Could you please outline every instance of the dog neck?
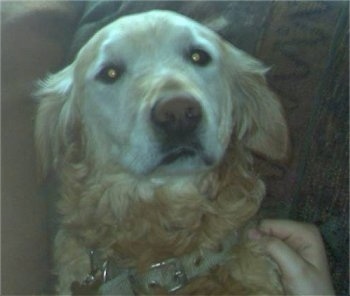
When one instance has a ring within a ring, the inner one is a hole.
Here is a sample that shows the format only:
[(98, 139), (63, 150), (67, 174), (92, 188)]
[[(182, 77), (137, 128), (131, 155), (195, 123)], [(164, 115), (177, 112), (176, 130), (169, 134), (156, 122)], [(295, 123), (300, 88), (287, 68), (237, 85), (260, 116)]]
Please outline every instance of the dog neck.
[(191, 178), (179, 178), (169, 182), (155, 182), (151, 180), (141, 180), (131, 176), (127, 173), (93, 174), (87, 174), (89, 170), (80, 166), (80, 174), (67, 171), (63, 180), (64, 196), (59, 205), (60, 210), (63, 215), (62, 223), (64, 228), (74, 235), (88, 249), (103, 249), (107, 256), (112, 257), (123, 265), (135, 266), (141, 269), (146, 267), (155, 262), (189, 253), (202, 248), (215, 249), (226, 236), (244, 225), (257, 211), (265, 191), (264, 185), (254, 174), (240, 171), (238, 166), (233, 169), (232, 165), (226, 168), (220, 167), (215, 171)]

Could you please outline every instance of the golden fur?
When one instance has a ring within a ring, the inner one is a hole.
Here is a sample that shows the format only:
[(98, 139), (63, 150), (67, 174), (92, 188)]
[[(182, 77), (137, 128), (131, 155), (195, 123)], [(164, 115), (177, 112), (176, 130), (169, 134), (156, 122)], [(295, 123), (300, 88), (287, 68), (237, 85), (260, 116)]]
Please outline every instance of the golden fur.
[[(266, 70), (258, 61), (219, 38), (215, 33), (184, 17), (165, 11), (154, 11), (121, 18), (98, 32), (82, 49), (73, 63), (59, 73), (51, 76), (42, 84), (38, 94), (41, 100), (36, 121), (36, 139), (44, 175), (53, 168), (60, 177), (62, 198), (57, 206), (63, 219), (55, 241), (56, 271), (59, 277), (57, 293), (69, 294), (71, 282), (83, 280), (89, 272), (89, 248), (99, 249), (121, 265), (134, 266), (141, 270), (153, 263), (167, 258), (179, 256), (203, 248), (215, 248), (230, 233), (241, 230), (257, 211), (265, 192), (264, 184), (253, 170), (252, 151), (273, 159), (281, 159), (286, 155), (288, 143), (287, 130), (281, 107), (273, 93), (267, 87), (264, 76)], [(153, 135), (144, 116), (163, 94), (178, 91), (189, 93), (201, 103), (207, 120), (202, 138), (204, 148), (215, 156), (211, 166), (198, 165), (189, 159), (189, 164), (171, 164), (166, 167), (152, 167), (158, 157)], [(242, 236), (240, 243), (232, 249), (232, 255), (224, 266), (218, 267), (205, 276), (192, 281), (177, 293), (184, 294), (213, 294), (260, 295), (281, 294), (282, 290), (275, 267), (256, 245)], [(173, 46), (199, 39), (213, 55), (213, 63), (207, 68), (195, 68), (176, 56)], [(94, 80), (97, 62), (107, 57), (115, 59), (123, 58), (129, 73), (136, 68), (134, 75), (127, 74), (115, 85), (102, 85)], [(161, 39), (155, 43), (149, 40), (154, 35)]]

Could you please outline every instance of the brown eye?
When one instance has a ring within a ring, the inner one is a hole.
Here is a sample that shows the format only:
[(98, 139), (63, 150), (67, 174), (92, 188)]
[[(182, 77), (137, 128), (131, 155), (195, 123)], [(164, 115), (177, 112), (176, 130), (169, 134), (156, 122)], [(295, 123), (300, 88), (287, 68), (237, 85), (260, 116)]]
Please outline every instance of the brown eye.
[(196, 48), (190, 50), (189, 57), (192, 63), (199, 66), (204, 66), (208, 65), (211, 61), (212, 59), (210, 55), (205, 51), (201, 49), (196, 49)]
[(110, 84), (114, 82), (120, 78), (124, 71), (124, 67), (122, 66), (111, 65), (104, 67), (98, 74), (96, 78), (100, 81), (107, 84)]

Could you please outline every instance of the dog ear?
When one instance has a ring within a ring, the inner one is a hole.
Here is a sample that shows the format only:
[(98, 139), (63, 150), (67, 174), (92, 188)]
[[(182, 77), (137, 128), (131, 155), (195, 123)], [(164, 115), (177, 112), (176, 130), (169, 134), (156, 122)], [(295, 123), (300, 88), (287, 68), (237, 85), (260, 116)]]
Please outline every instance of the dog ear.
[(39, 89), (34, 95), (39, 101), (39, 105), (36, 118), (35, 127), (35, 138), (39, 159), (41, 162), (42, 175), (46, 176), (51, 168), (55, 169), (59, 161), (63, 159), (67, 150), (74, 140), (74, 136), (75, 123), (77, 120), (77, 114), (73, 99), (73, 66), (69, 66), (55, 75), (51, 75), (45, 80), (39, 82)]
[(228, 73), (232, 91), (234, 132), (239, 139), (242, 140), (249, 149), (256, 153), (271, 159), (282, 160), (288, 156), (289, 142), (288, 130), (282, 107), (277, 97), (268, 87), (265, 76), (268, 69), (259, 61), (242, 51), (235, 48), (231, 44), (226, 44), (226, 51), (229, 55), (227, 63), (230, 69)]

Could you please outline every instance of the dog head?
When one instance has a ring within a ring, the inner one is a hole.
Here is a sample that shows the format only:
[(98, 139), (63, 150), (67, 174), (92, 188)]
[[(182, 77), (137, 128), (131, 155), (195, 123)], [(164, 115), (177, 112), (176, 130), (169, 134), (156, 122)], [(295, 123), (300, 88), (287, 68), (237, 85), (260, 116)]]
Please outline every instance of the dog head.
[(266, 69), (260, 62), (223, 40), (211, 30), (183, 16), (167, 11), (151, 11), (121, 18), (98, 31), (81, 50), (73, 63), (60, 72), (51, 76), (42, 83), (38, 95), (41, 99), (36, 124), (36, 140), (45, 171), (64, 162), (76, 162), (88, 160), (98, 166), (115, 166), (136, 175), (169, 175), (197, 174), (211, 169), (220, 163), (231, 140), (241, 144), (250, 150), (274, 159), (284, 158), (288, 144), (287, 129), (280, 105), (274, 94), (268, 89), (264, 76)]

